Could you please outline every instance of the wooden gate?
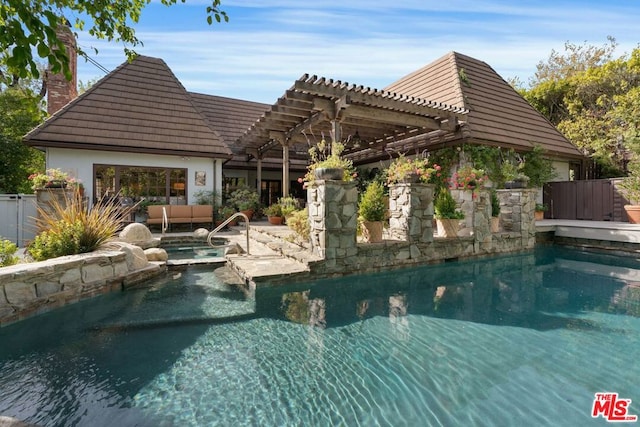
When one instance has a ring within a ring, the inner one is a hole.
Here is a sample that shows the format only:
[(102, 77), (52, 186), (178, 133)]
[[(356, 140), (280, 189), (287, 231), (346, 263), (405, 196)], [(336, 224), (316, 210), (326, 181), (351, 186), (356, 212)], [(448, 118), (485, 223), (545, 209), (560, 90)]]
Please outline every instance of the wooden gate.
[(629, 203), (619, 190), (620, 179), (602, 179), (600, 180), (588, 180), (546, 183), (544, 187), (543, 202), (549, 207), (545, 214), (545, 218), (602, 221), (609, 221), (628, 222), (623, 206)]

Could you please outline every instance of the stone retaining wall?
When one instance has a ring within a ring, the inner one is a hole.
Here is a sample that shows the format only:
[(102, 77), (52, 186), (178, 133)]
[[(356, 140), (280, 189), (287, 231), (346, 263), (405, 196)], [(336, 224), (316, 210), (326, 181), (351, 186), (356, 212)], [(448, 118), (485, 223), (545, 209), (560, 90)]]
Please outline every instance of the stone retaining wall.
[(390, 187), (390, 203), (389, 235), (393, 238), (379, 243), (356, 243), (357, 196), (354, 184), (337, 181), (317, 181), (309, 187), (308, 197), (311, 228), (311, 242), (314, 253), (324, 259), (310, 264), (311, 273), (321, 276), (335, 276), (357, 272), (386, 270), (452, 259), (501, 253), (516, 252), (533, 248), (535, 244), (535, 227), (534, 210), (537, 190), (497, 190), (502, 207), (500, 216), (504, 231), (497, 233), (490, 233), (491, 207), (489, 190), (481, 189), (473, 192), (462, 190), (452, 190), (452, 194), (465, 214), (465, 225), (456, 238), (433, 237), (433, 208), (434, 186), (422, 184), (401, 184)]
[(113, 250), (105, 250), (79, 255), (61, 257), (41, 262), (19, 264), (8, 267), (0, 268), (0, 327), (10, 323), (86, 298), (116, 290), (121, 290), (164, 272), (166, 267), (161, 263), (148, 262), (142, 248), (124, 243), (116, 243)]

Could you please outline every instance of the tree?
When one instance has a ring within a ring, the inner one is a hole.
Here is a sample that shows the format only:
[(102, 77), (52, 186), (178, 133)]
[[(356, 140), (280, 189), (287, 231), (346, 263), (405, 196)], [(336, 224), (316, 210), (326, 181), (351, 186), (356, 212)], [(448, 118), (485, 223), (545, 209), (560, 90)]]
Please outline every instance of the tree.
[(556, 81), (569, 78), (576, 74), (601, 65), (611, 60), (613, 54), (618, 44), (613, 36), (607, 36), (608, 43), (598, 47), (584, 43), (581, 46), (570, 42), (565, 42), (565, 53), (562, 54), (552, 49), (551, 53), (546, 62), (541, 61), (536, 65), (537, 70), (535, 74), (535, 78), (530, 82), (532, 86), (548, 81)]
[[(136, 54), (130, 47), (142, 45), (142, 41), (137, 38), (131, 24), (139, 21), (142, 10), (152, 0), (120, 0), (116, 2), (108, 0), (1, 0), (0, 5), (0, 52), (7, 52), (7, 64), (11, 77), (25, 78), (29, 76), (37, 78), (40, 74), (36, 60), (33, 55), (34, 48), (40, 58), (46, 58), (53, 73), (63, 72), (70, 79), (69, 59), (63, 44), (56, 34), (56, 28), (68, 22), (62, 14), (71, 14), (76, 16), (73, 26), (79, 30), (85, 30), (85, 20), (80, 16), (86, 16), (92, 21), (87, 33), (97, 38), (123, 43), (125, 52), (130, 59)], [(217, 22), (228, 21), (228, 16), (219, 8), (221, 0), (211, 0), (211, 5), (206, 7), (207, 21), (211, 25), (214, 18)], [(162, 4), (169, 6), (187, 0), (161, 0)], [(87, 57), (85, 52), (78, 48), (78, 55)]]
[(13, 193), (31, 193), (28, 177), (31, 173), (44, 170), (44, 154), (32, 148), (25, 145), (22, 141), (23, 136), (33, 128), (42, 122), (45, 116), (41, 98), (29, 90), (19, 86), (0, 91), (0, 150), (3, 154), (0, 158), (0, 192)]
[(612, 59), (612, 53), (615, 46), (615, 40), (609, 37), (610, 45), (599, 48), (583, 45), (579, 46), (567, 43), (567, 54), (563, 56), (553, 51), (547, 64), (538, 64), (537, 83), (530, 89), (521, 89), (520, 93), (539, 111), (553, 123), (573, 143), (596, 162), (599, 170), (597, 177), (620, 176), (625, 170), (629, 151), (634, 151), (639, 144), (638, 123), (640, 116), (637, 98), (640, 82), (640, 48), (635, 49), (630, 55), (623, 55), (617, 59)]

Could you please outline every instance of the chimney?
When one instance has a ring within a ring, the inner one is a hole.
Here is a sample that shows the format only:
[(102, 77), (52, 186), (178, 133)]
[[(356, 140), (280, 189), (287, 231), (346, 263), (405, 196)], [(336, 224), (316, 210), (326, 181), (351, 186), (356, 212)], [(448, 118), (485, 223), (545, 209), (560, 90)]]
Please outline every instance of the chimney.
[(77, 97), (77, 63), (76, 40), (68, 24), (58, 25), (56, 32), (59, 39), (64, 43), (69, 59), (69, 66), (72, 76), (71, 82), (67, 80), (63, 73), (52, 74), (48, 70), (47, 93), (47, 110), (49, 115), (52, 115), (71, 101)]

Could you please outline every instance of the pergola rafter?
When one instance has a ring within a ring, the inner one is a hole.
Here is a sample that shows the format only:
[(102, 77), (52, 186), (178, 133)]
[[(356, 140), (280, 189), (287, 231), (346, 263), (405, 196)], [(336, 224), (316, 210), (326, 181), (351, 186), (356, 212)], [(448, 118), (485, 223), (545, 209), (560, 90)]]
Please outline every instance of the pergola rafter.
[[(412, 147), (420, 146), (419, 140), (424, 139), (424, 145), (443, 135), (458, 133), (460, 121), (464, 121), (467, 110), (419, 98), (347, 83), (306, 74), (294, 82), (293, 86), (239, 138), (236, 143), (247, 148), (247, 153), (260, 158), (279, 144), (283, 150), (283, 177), (287, 175), (288, 162), (290, 158), (300, 158), (301, 146), (306, 146), (322, 135), (341, 135), (340, 140), (347, 141), (345, 155), (358, 164), (369, 163), (388, 156), (387, 151), (397, 151), (402, 145), (402, 141), (409, 138), (414, 141)], [(283, 180), (283, 193), (288, 193), (288, 181)], [(358, 144), (349, 143), (357, 134)]]

